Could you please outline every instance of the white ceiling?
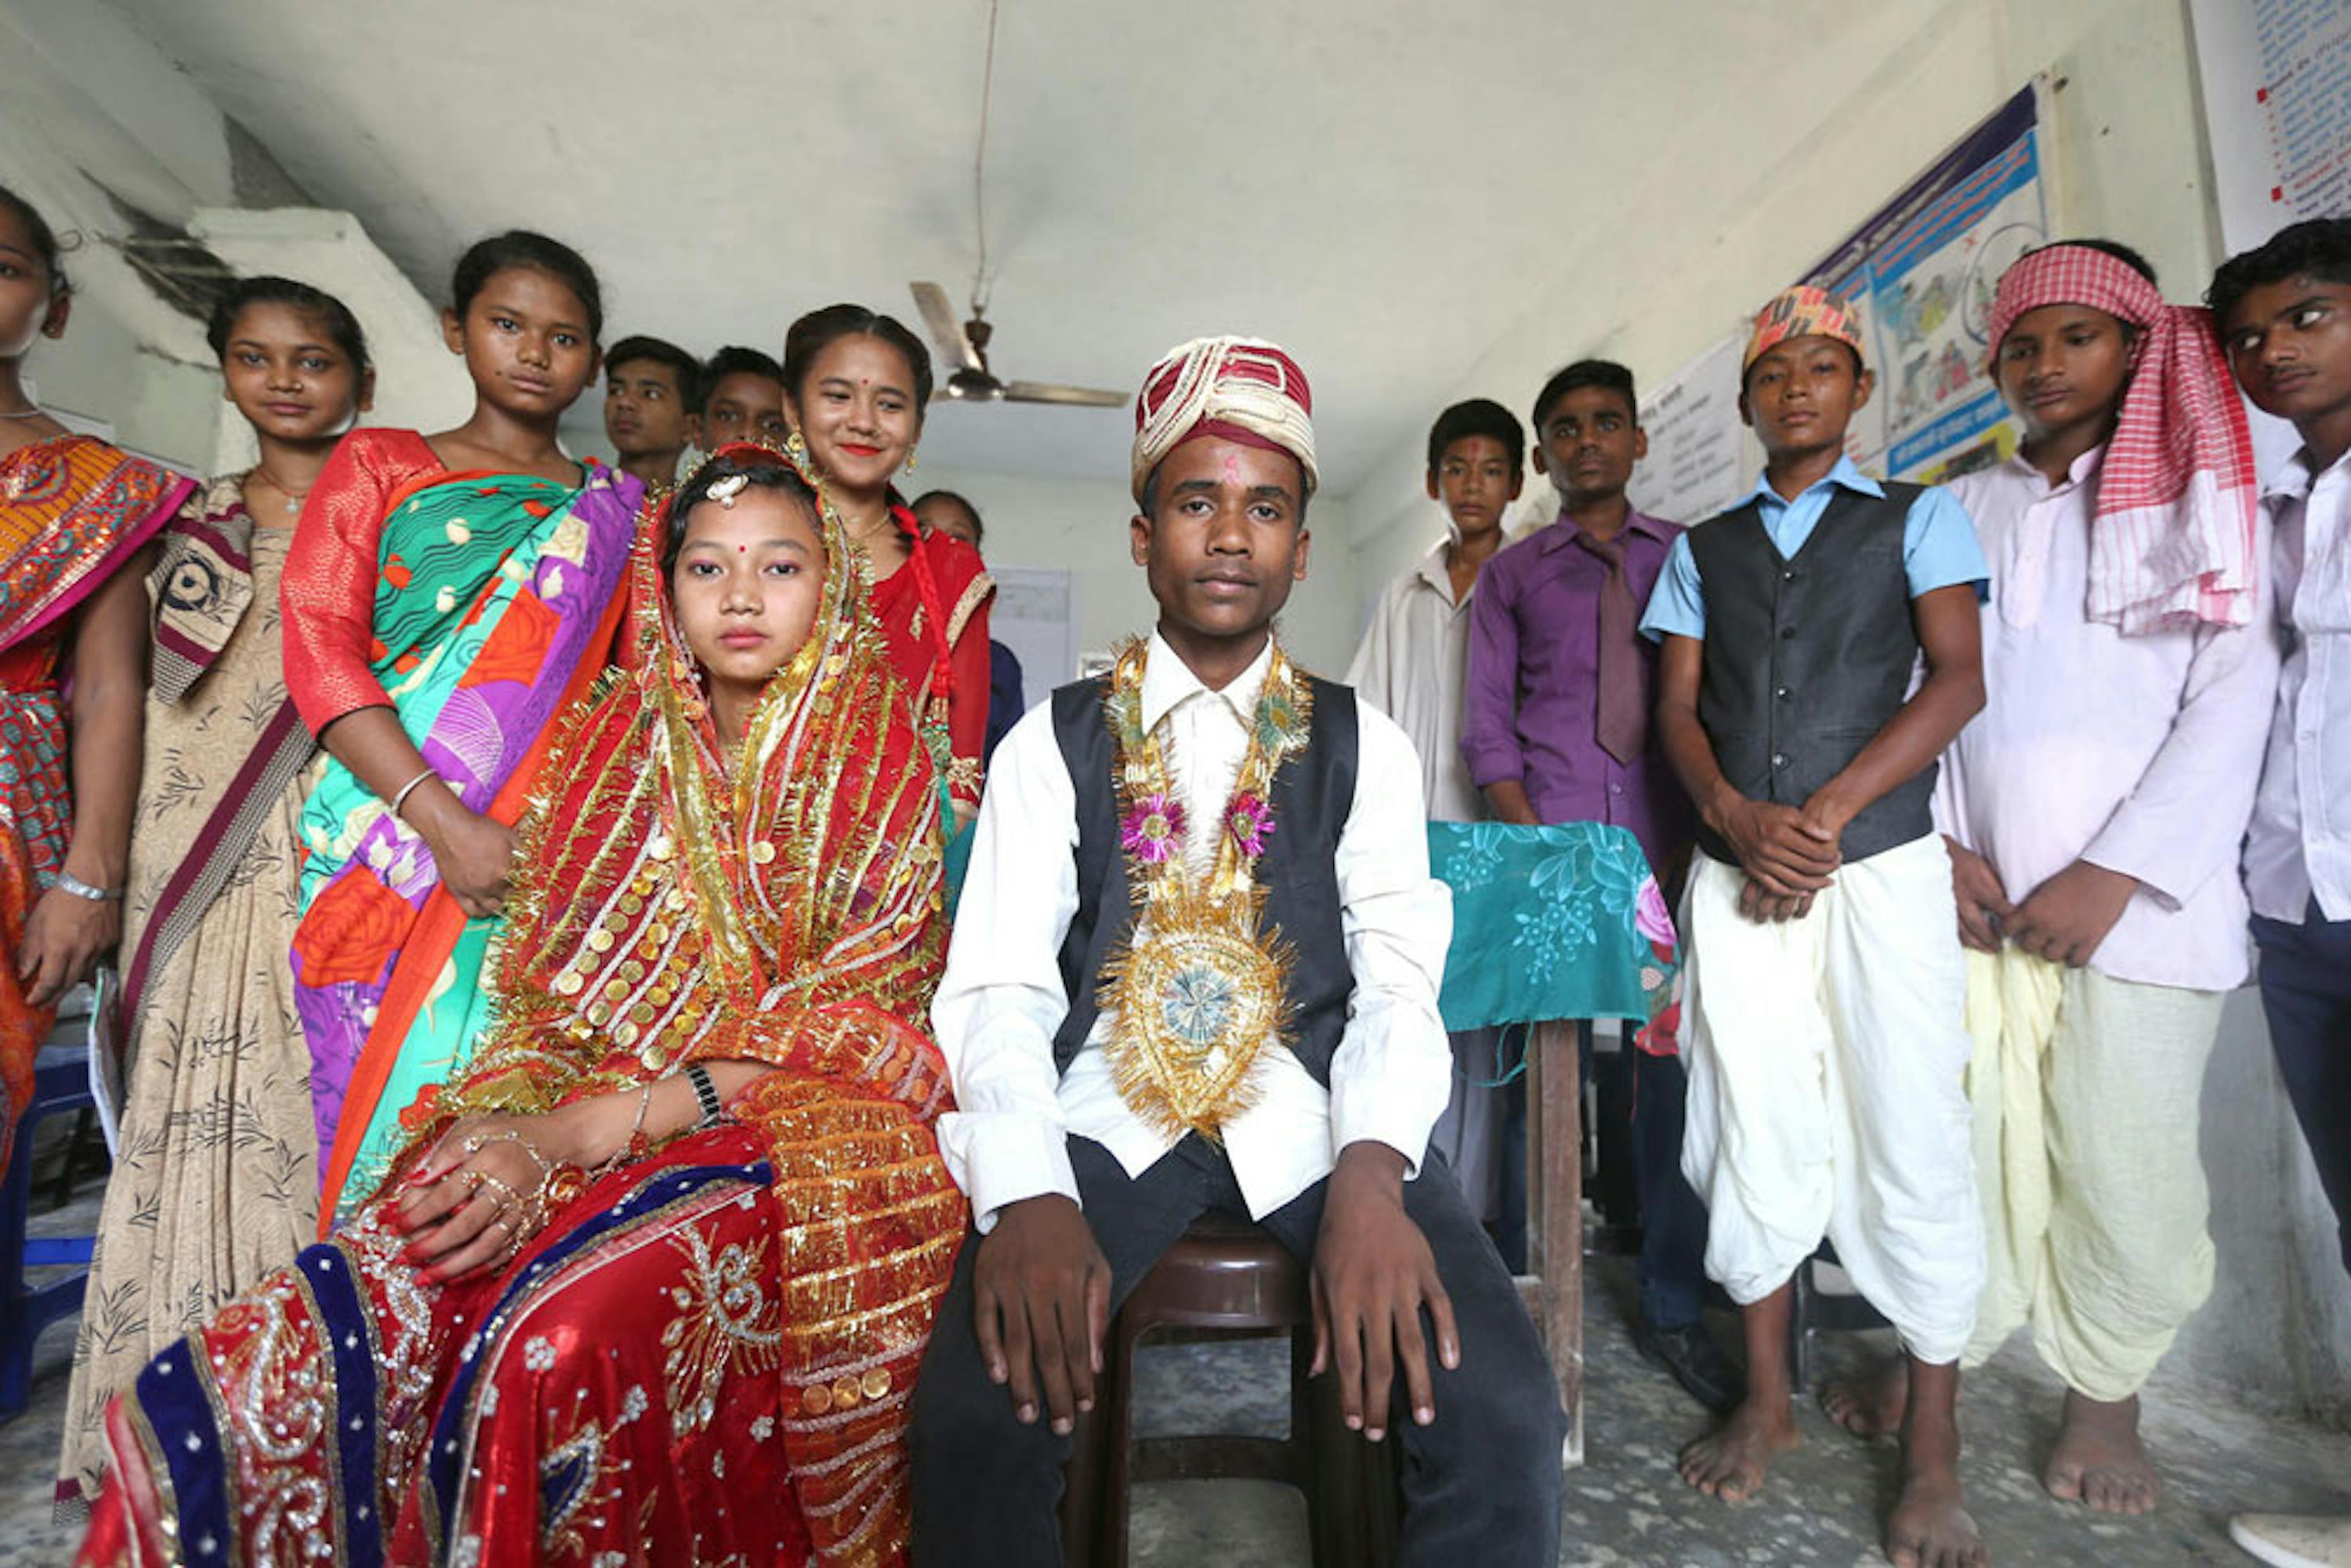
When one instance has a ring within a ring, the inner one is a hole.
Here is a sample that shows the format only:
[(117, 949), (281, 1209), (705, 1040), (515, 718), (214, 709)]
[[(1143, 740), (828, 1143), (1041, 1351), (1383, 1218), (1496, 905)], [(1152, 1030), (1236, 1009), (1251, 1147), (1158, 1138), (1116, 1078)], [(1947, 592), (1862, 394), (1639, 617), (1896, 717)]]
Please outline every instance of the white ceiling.
[[(1782, 57), (1837, 11), (1831, 0), (1679, 7), (1575, 0), (1458, 0), (1410, 6), (1374, 0), (1002, 0), (987, 175), (996, 367), (1004, 376), (1130, 388), (1161, 350), (1195, 334), (1235, 329), (1277, 338), (1297, 352), (1314, 384), (1326, 489), (1343, 495), (1395, 444), (1419, 442), (1438, 395), (1557, 278), (1559, 249), (1583, 225), (1622, 221), (1690, 94)], [(974, 267), (972, 181), (986, 0), (664, 5), (642, 0), (401, 0), (398, 4), (109, 0), (260, 139), (319, 202), (352, 210), (432, 298), (465, 242), (510, 225), (544, 229), (580, 246), (605, 279), (609, 336), (649, 330), (703, 352), (729, 340), (776, 350), (792, 316), (834, 299), (857, 298), (916, 323), (905, 281), (935, 277), (962, 298)], [(936, 466), (1067, 477), (1123, 478), (1128, 413), (999, 404), (935, 409), (922, 452)]]

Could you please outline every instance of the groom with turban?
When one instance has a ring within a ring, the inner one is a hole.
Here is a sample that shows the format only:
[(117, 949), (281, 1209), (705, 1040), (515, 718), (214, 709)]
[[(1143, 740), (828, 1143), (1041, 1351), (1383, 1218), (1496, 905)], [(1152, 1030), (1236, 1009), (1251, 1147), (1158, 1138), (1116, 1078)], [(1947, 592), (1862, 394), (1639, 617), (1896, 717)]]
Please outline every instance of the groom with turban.
[(995, 756), (935, 1019), (958, 1107), (939, 1122), (942, 1151), (975, 1216), (914, 1397), (915, 1557), (919, 1563), (1052, 1564), (1061, 1559), (1054, 1508), (1075, 1416), (1094, 1406), (1112, 1314), (1191, 1221), (1213, 1210), (1261, 1226), (1311, 1270), (1318, 1371), (1333, 1378), (1350, 1427), (1405, 1444), (1403, 1552), (1406, 1563), (1550, 1564), (1556, 1562), (1563, 1415), (1532, 1322), (1427, 1134), (1447, 1101), (1452, 1057), (1436, 1002), (1451, 927), (1448, 893), (1429, 875), (1420, 794), (1382, 784), (1421, 776), (1410, 742), (1390, 719), (1290, 661), (1272, 625), (1308, 564), (1307, 509), (1318, 479), (1307, 379), (1284, 350), (1261, 340), (1215, 337), (1182, 345), (1147, 373), (1136, 402), (1132, 544), (1160, 612), (1155, 631), (1123, 645), (1109, 674), (1064, 687), (1015, 727)]

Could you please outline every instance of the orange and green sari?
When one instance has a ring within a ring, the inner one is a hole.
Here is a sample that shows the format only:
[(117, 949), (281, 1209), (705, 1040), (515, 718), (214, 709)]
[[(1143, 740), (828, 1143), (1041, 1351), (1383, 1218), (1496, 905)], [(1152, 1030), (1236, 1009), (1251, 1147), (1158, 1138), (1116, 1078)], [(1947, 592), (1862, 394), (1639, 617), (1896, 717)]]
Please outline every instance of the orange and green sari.
[[(545, 759), (553, 719), (608, 665), (624, 601), (623, 585), (642, 485), (632, 476), (594, 465), (578, 487), (517, 474), (426, 472), (391, 495), (377, 542), (369, 668), (425, 761), (472, 811), (513, 822)], [(376, 1186), (399, 1142), (397, 1113), (428, 1086), (463, 1074), (487, 1019), (483, 973), (502, 918), (467, 919), (444, 888), (430, 850), (350, 768), (331, 760), (303, 807), (302, 916), (292, 948), (297, 1002), (311, 1053), (313, 1105), (320, 1150), (322, 1230)]]
[(55, 1021), (55, 1008), (32, 1008), (17, 977), (16, 952), (31, 909), (63, 868), (72, 819), (63, 685), (68, 651), (65, 633), (72, 612), (163, 528), (193, 489), (194, 482), (89, 437), (69, 435), (21, 447), (0, 460), (0, 1169), (5, 1169), (15, 1124), (32, 1094), (34, 1059)]

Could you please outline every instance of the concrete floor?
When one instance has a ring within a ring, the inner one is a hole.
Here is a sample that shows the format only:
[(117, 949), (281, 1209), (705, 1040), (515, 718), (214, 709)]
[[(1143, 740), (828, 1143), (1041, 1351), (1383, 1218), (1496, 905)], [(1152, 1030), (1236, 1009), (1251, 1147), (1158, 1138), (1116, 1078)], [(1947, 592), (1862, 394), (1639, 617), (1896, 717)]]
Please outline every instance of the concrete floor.
[[(1625, 1326), (1632, 1288), (1628, 1261), (1594, 1259), (1586, 1344), (1591, 1375), (1586, 1466), (1569, 1476), (1561, 1564), (1677, 1568), (1878, 1563), (1876, 1524), (1893, 1492), (1893, 1448), (1855, 1443), (1807, 1409), (1804, 1448), (1778, 1467), (1764, 1495), (1740, 1508), (1690, 1495), (1674, 1477), (1673, 1455), (1705, 1422), (1701, 1412), (1634, 1353)], [(2147, 1395), (2147, 1427), (2169, 1487), (2163, 1506), (2144, 1520), (2103, 1520), (2046, 1498), (2033, 1475), (2053, 1431), (2058, 1389), (2020, 1343), (1969, 1382), (1963, 1416), (1970, 1501), (2000, 1564), (2146, 1568), (2249, 1563), (2226, 1541), (2226, 1517), (2236, 1509), (2351, 1511), (2351, 1436), (2254, 1410), (2176, 1380), (2160, 1380)], [(1138, 1488), (1133, 1530), (1136, 1568), (1280, 1568), (1309, 1563), (1303, 1500), (1274, 1484), (1187, 1480)], [(1286, 1357), (1277, 1343), (1259, 1341), (1147, 1349), (1140, 1360), (1137, 1427), (1145, 1434), (1213, 1429), (1280, 1434), (1286, 1413)], [(42, 1339), (33, 1409), (0, 1429), (0, 1568), (41, 1568), (69, 1562), (79, 1533), (50, 1523), (50, 1492), (73, 1334), (62, 1324)], [(68, 1235), (95, 1222), (95, 1183), (68, 1210), (37, 1218), (36, 1231)], [(1834, 1365), (1870, 1353), (1869, 1336), (1852, 1336), (1823, 1355)]]

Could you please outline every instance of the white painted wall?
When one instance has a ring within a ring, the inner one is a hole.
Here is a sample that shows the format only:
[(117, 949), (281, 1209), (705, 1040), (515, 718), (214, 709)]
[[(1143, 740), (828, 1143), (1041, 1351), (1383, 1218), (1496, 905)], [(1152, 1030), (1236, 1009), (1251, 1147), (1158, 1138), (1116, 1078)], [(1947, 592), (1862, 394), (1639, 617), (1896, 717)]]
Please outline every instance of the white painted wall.
[[(1754, 80), (1737, 68), (1689, 100), (1713, 107), (1674, 124), (1644, 129), (1677, 144), (1670, 174), (1628, 211), (1585, 214), (1574, 208), (1572, 167), (1582, 143), (1562, 145), (1555, 282), (1532, 299), (1513, 332), (1466, 359), (1458, 380), (1428, 389), (1428, 415), (1466, 396), (1492, 396), (1522, 413), (1552, 369), (1589, 353), (1624, 361), (1646, 384), (1669, 374), (1759, 306), (2037, 71), (2064, 84), (2053, 97), (2053, 216), (2060, 233), (2120, 238), (2149, 255), (2173, 298), (2197, 298), (2220, 256), (2185, 6), (2167, 0), (1951, 0), (1951, 4), (1852, 6), (1850, 26), (1814, 36), (1802, 78)], [(2336, 1256), (2334, 1224), (2277, 1080), (2255, 995), (2233, 997), (2208, 1081), (2202, 1143), (2212, 1189), (2220, 1273), (2212, 1301), (2184, 1332), (2169, 1370), (2341, 1420), (2351, 1420), (2351, 1288)], [(1359, 571), (1368, 591), (1409, 566), (1442, 528), (1425, 497), (1418, 443), (1405, 443), (1350, 495)]]
[[(1541, 197), (1559, 212), (1552, 283), (1528, 301), (1518, 326), (1492, 345), (1468, 345), (1459, 379), (1428, 388), (1427, 417), (1465, 396), (1492, 396), (1521, 414), (1551, 370), (1591, 353), (1626, 362), (1646, 386), (1669, 374), (1741, 320), (2038, 71), (2065, 80), (2053, 109), (2057, 221), (2066, 231), (2126, 238), (2150, 256), (2176, 296), (2199, 295), (2217, 246), (2183, 6), (2168, 0), (1951, 0), (1945, 4), (1848, 6), (1846, 26), (1811, 37), (1800, 81), (1738, 65), (1687, 100), (1708, 107), (1672, 124), (1643, 128), (1675, 146), (1670, 170), (1624, 212), (1583, 213), (1575, 206), (1575, 160), (1602, 154), (1597, 143), (1568, 142), (1540, 168)], [(1364, 576), (1385, 581), (1428, 544), (1418, 441), (1397, 442), (1392, 456), (1349, 494)]]
[(360, 319), (381, 372), (372, 422), (437, 429), (460, 422), (471, 409), (471, 386), (441, 341), (434, 310), (349, 214), (300, 208), (256, 213), (237, 208), (227, 127), (220, 110), (177, 68), (104, 5), (0, 0), (0, 58), (7, 61), (7, 90), (0, 96), (0, 180), (31, 202), (58, 233), (76, 291), (66, 338), (37, 345), (27, 365), (41, 401), (109, 423), (118, 440), (205, 476), (252, 462), (251, 433), (222, 397), (218, 370), (200, 322), (171, 308), (131, 269), (114, 243), (129, 227), (113, 197), (189, 230), (242, 275), (274, 272), (311, 283), (340, 297)]
[[(903, 482), (910, 496), (935, 487), (954, 490), (969, 497), (986, 520), (986, 558), (993, 564), (1067, 570), (1073, 575), (1081, 653), (1103, 650), (1125, 633), (1147, 631), (1156, 615), (1142, 569), (1131, 558), (1129, 523), (1136, 509), (1123, 482), (1055, 479), (968, 471), (937, 471), (924, 464)], [(1307, 668), (1333, 678), (1343, 675), (1353, 651), (1359, 612), (1356, 571), (1345, 501), (1318, 497), (1309, 506), (1310, 571), (1308, 580), (1297, 585), (1279, 626), (1286, 646)], [(1047, 684), (1032, 673), (1028, 695), (1032, 702), (1043, 695)]]

